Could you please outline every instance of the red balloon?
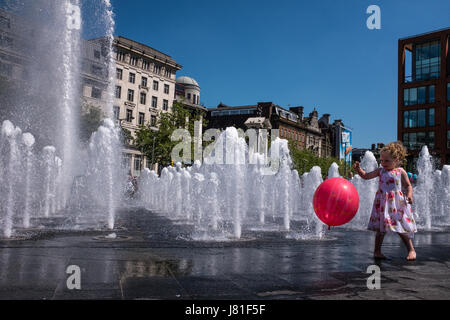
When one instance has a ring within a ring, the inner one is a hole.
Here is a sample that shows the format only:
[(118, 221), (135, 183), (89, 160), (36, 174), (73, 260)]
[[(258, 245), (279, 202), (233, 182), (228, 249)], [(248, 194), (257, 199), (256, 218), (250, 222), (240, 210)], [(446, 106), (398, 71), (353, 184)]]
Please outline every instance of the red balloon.
[(324, 181), (315, 191), (313, 199), (313, 207), (316, 214), (320, 220), (329, 226), (339, 226), (347, 223), (352, 220), (359, 208), (359, 195), (352, 183), (343, 178), (331, 178)]

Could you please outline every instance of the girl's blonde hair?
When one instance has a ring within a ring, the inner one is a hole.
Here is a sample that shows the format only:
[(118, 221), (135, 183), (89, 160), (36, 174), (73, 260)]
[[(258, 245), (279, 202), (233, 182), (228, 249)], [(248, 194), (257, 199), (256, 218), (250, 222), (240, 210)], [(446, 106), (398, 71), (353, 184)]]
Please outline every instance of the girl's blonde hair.
[(404, 161), (405, 160), (407, 155), (407, 151), (406, 149), (400, 141), (396, 141), (398, 142), (392, 142), (385, 146), (381, 149), (380, 154), (383, 153), (389, 153), (393, 159), (399, 161), (400, 163)]

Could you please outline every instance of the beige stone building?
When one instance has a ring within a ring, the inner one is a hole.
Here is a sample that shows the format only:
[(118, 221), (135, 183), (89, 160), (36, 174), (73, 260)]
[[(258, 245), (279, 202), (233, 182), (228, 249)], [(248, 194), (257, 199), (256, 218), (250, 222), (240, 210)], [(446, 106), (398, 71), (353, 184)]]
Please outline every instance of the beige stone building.
[[(119, 36), (114, 39), (115, 78), (114, 117), (117, 122), (122, 128), (130, 131), (133, 136), (142, 124), (157, 130), (156, 125), (158, 117), (162, 113), (171, 111), (175, 96), (176, 72), (183, 67), (168, 55), (138, 42)], [(103, 39), (93, 39), (85, 43), (84, 56), (83, 77), (83, 95), (85, 104), (105, 108), (107, 96), (106, 55), (102, 49)], [(144, 167), (152, 168), (152, 159), (148, 159), (138, 150), (129, 144), (124, 147), (123, 154), (123, 163), (129, 167), (131, 176), (139, 176)]]

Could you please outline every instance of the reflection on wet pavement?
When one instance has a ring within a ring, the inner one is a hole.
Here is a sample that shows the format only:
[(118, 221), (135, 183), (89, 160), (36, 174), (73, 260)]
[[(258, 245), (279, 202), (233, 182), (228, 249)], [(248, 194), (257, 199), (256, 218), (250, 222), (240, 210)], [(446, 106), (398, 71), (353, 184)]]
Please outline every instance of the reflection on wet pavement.
[[(407, 299), (450, 299), (450, 271), (449, 230), (437, 232), (419, 232), (414, 241), (420, 258), (414, 262), (404, 261), (406, 253), (397, 236), (393, 235), (385, 237), (384, 252), (391, 260), (375, 262), (371, 257), (374, 236), (371, 232), (346, 230), (337, 228), (328, 233), (335, 240), (298, 240), (272, 235), (264, 237), (259, 230), (248, 236), (249, 241), (209, 242), (180, 240), (177, 235), (184, 232), (182, 225), (176, 225), (147, 211), (134, 210), (122, 215), (121, 222), (127, 227), (117, 233), (132, 238), (125, 241), (98, 241), (93, 238), (106, 234), (100, 232), (88, 233), (60, 232), (38, 236), (35, 240), (19, 241), (0, 241), (0, 299)], [(68, 265), (78, 265), (81, 270), (81, 290), (68, 290), (66, 284), (67, 278), (66, 269)], [(368, 290), (366, 284), (368, 278), (367, 267), (373, 264), (380, 265), (382, 289), (378, 290)]]

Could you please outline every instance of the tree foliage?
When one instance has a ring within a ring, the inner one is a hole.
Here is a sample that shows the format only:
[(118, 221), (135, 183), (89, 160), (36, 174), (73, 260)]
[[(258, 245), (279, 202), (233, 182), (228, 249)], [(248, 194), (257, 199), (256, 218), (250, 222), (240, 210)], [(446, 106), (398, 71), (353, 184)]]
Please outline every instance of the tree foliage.
[(306, 172), (308, 172), (315, 166), (320, 166), (323, 179), (327, 177), (330, 166), (334, 161), (339, 167), (339, 172), (342, 177), (349, 177), (350, 171), (354, 174), (353, 170), (350, 165), (343, 160), (338, 160), (337, 158), (329, 157), (318, 157), (310, 150), (305, 149), (301, 150), (295, 147), (295, 144), (291, 141), (289, 141), (289, 147), (291, 156), (293, 163), (293, 169), (297, 170), (300, 176)]
[[(161, 113), (159, 118), (156, 124), (156, 128), (151, 128), (147, 126), (141, 126), (137, 132), (134, 141), (135, 147), (141, 151), (153, 163), (157, 163), (164, 167), (171, 165), (171, 154), (172, 150), (180, 141), (171, 141), (172, 133), (177, 129), (187, 129), (192, 137), (194, 136), (194, 122), (199, 120), (202, 114), (198, 111), (189, 110), (183, 106), (182, 102), (173, 103), (172, 112), (168, 113)], [(206, 127), (205, 119), (203, 119), (203, 128)], [(193, 149), (193, 138), (192, 140), (191, 146)], [(193, 156), (193, 152), (191, 152), (191, 161)]]
[(100, 107), (97, 107), (92, 105), (88, 105), (84, 107), (84, 112), (82, 112), (80, 119), (80, 138), (82, 142), (88, 142), (93, 132), (97, 131), (101, 124), (104, 118), (104, 115)]

